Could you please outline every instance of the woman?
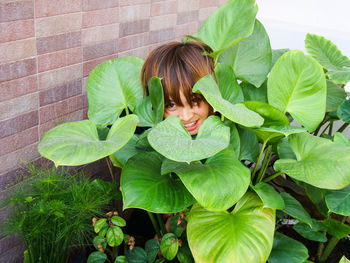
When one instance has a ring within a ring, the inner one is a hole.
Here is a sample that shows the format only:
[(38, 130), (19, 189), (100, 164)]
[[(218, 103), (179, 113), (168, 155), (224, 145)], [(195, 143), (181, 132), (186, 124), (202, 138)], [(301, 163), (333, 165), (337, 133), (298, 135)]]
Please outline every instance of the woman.
[(192, 135), (198, 134), (199, 128), (206, 118), (213, 113), (213, 109), (200, 94), (192, 93), (192, 87), (199, 79), (209, 74), (215, 74), (214, 69), (214, 64), (213, 59), (205, 54), (212, 53), (210, 47), (200, 42), (191, 42), (185, 43), (175, 42), (171, 42), (157, 48), (151, 52), (145, 62), (141, 71), (141, 81), (145, 92), (148, 96), (148, 88), (147, 83), (154, 75), (162, 79), (165, 106), (164, 113), (164, 118), (171, 116), (175, 116), (179, 118), (187, 131)]

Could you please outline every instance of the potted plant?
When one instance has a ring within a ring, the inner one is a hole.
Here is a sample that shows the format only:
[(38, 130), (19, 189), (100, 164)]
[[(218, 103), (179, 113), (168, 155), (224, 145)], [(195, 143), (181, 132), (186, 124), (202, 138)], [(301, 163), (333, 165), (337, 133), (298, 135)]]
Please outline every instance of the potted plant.
[[(350, 120), (350, 102), (347, 98), (344, 86), (350, 79), (350, 60), (342, 54), (332, 42), (320, 36), (307, 34), (305, 44), (309, 56), (298, 50), (272, 50), (264, 26), (255, 18), (258, 9), (254, 0), (230, 0), (208, 17), (195, 36), (187, 36), (183, 41), (201, 40), (215, 51), (209, 55), (214, 58), (218, 84), (211, 74), (197, 81), (192, 92), (200, 93), (220, 116), (211, 116), (203, 123), (196, 137), (192, 138), (176, 117), (163, 118), (164, 104), (160, 79), (154, 76), (149, 83), (150, 95), (143, 98), (139, 76), (143, 61), (135, 57), (119, 58), (107, 61), (94, 68), (89, 77), (87, 87), (89, 105), (88, 120), (63, 124), (52, 129), (45, 134), (38, 147), (41, 155), (54, 161), (56, 165), (79, 165), (91, 162), (108, 156), (114, 165), (122, 168), (121, 180), (124, 208), (136, 207), (147, 210), (152, 218), (154, 214), (185, 212), (186, 231), (179, 234), (173, 233), (170, 243), (188, 243), (190, 250), (174, 249), (167, 260), (172, 260), (175, 255), (180, 262), (190, 262), (192, 255), (196, 262), (300, 262), (307, 262), (309, 256), (317, 256), (319, 261), (325, 262), (337, 241), (350, 233), (350, 228), (346, 223), (346, 217), (350, 215), (349, 203), (350, 183), (350, 141), (341, 133), (348, 127)], [(293, 228), (303, 237), (320, 243), (317, 255), (309, 255), (306, 247), (301, 243), (277, 231), (277, 227), (285, 217), (295, 218), (298, 222)], [(283, 187), (274, 183), (276, 178), (302, 189), (319, 210), (318, 217), (309, 214), (297, 199)], [(136, 126), (151, 127), (140, 135), (134, 134)], [(155, 229), (161, 229), (163, 222), (153, 218)], [(342, 122), (341, 127), (335, 130), (333, 126), (334, 122)], [(165, 237), (167, 231), (163, 230), (158, 235)], [(127, 260), (133, 262), (130, 255)]]

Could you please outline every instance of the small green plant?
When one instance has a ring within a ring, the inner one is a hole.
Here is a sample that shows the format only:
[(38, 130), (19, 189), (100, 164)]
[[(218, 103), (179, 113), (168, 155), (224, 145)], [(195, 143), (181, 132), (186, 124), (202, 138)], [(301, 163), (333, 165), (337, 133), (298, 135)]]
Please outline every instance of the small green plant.
[(103, 214), (103, 210), (107, 208), (112, 196), (110, 193), (115, 186), (100, 180), (90, 181), (83, 173), (69, 174), (68, 170), (55, 168), (49, 169), (38, 168), (32, 165), (28, 169), (30, 176), (26, 176), (23, 180), (16, 185), (14, 192), (5, 203), (10, 206), (10, 214), (5, 223), (5, 233), (10, 234), (17, 233), (22, 239), (26, 246), (25, 258), (26, 262), (35, 263), (63, 263), (68, 261), (72, 247), (87, 244), (87, 243), (92, 234), (90, 218), (94, 216), (99, 216)]

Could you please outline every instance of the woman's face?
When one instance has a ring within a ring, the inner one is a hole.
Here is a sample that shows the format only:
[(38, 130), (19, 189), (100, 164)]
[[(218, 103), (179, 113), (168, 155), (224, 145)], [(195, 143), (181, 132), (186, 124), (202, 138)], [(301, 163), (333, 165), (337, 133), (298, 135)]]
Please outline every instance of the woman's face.
[(210, 111), (210, 107), (208, 103), (203, 99), (197, 97), (193, 97), (192, 104), (194, 106), (189, 105), (184, 94), (180, 90), (180, 98), (183, 106), (178, 105), (174, 102), (170, 101), (165, 107), (164, 114), (164, 118), (170, 116), (174, 116), (178, 117), (181, 121), (186, 130), (191, 134), (189, 135), (194, 135), (198, 133), (199, 128), (209, 115)]

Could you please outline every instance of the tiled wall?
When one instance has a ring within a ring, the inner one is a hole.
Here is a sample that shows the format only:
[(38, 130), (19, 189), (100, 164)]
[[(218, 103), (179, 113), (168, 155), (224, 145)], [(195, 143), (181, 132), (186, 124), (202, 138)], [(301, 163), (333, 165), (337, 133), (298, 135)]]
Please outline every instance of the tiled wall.
[[(201, 24), (224, 0), (25, 0), (0, 0), (0, 192), (1, 196), (10, 188), (4, 189), (14, 180), (14, 173), (23, 161), (36, 159), (40, 156), (37, 151), (37, 144), (44, 132), (60, 123), (80, 120), (86, 117), (87, 108), (86, 91), (86, 83), (88, 74), (97, 64), (112, 58), (131, 55), (145, 58), (150, 51), (159, 44), (173, 40), (180, 40), (184, 35), (196, 32)], [(22, 256), (23, 244), (13, 237), (7, 237), (0, 240), (0, 262), (14, 262)]]

